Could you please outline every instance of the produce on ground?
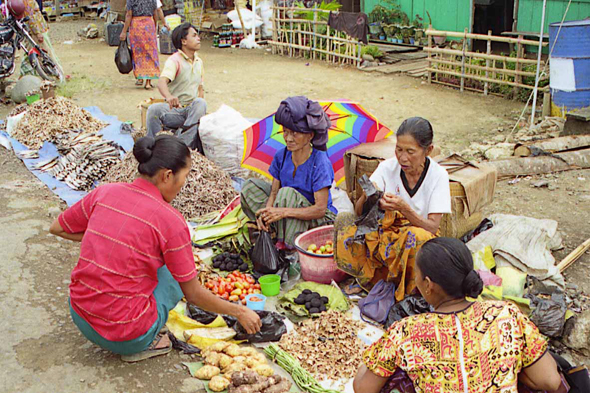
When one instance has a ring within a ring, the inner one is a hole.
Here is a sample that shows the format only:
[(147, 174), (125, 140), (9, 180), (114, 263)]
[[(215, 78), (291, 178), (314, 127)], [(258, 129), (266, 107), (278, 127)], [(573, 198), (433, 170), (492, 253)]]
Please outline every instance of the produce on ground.
[(230, 384), (230, 382), (227, 378), (217, 375), (210, 380), (208, 384), (209, 389), (215, 392), (221, 392), (228, 388)]
[(59, 96), (38, 101), (28, 107), (26, 112), (11, 136), (31, 149), (40, 149), (45, 141), (55, 142), (60, 134), (70, 130), (78, 130), (87, 133), (96, 133), (105, 127), (108, 124), (96, 119), (87, 111), (83, 109), (70, 100)]
[(223, 373), (224, 378), (231, 380), (231, 376), (239, 372), (249, 371), (259, 376), (269, 376), (275, 374), (268, 363), (266, 357), (255, 349), (251, 347), (243, 348), (234, 343), (218, 342), (200, 352), (206, 366), (215, 367), (221, 371), (216, 375)]
[(245, 297), (249, 294), (261, 294), (260, 286), (251, 275), (243, 273), (235, 270), (226, 277), (219, 277), (208, 281), (205, 285), (211, 292), (227, 300), (234, 302), (242, 301), (242, 304), (246, 304)]
[(363, 350), (363, 345), (357, 334), (362, 327), (361, 322), (352, 320), (348, 315), (334, 311), (330, 311), (321, 314), (319, 318), (307, 320), (295, 328), (296, 333), (283, 335), (279, 343), (280, 348), (288, 352), (297, 359), (304, 368), (318, 378), (324, 378), (335, 381), (353, 378), (361, 363), (361, 357)]
[(304, 304), (299, 304), (295, 303), (295, 299), (299, 297), (305, 290), (310, 290), (306, 293), (316, 292), (327, 299), (329, 303), (325, 304), (327, 311), (334, 310), (345, 312), (350, 308), (350, 305), (347, 298), (337, 286), (333, 285), (329, 285), (312, 282), (300, 282), (287, 292), (284, 296), (280, 298), (277, 306), (278, 310), (289, 313), (296, 317), (308, 318), (310, 316), (316, 316), (321, 314), (311, 314)]
[(315, 244), (310, 244), (307, 249), (308, 252), (320, 255), (332, 255), (333, 253), (333, 242), (332, 240), (328, 240), (325, 244), (319, 246), (319, 247)]
[[(221, 209), (233, 200), (237, 193), (233, 187), (231, 179), (228, 174), (202, 155), (196, 152), (191, 153), (192, 165), (185, 184), (175, 199), (171, 203), (187, 220), (196, 217)], [(123, 182), (132, 182), (137, 176), (138, 163), (130, 151), (119, 164), (112, 167), (104, 178), (102, 183)]]
[(219, 375), (221, 371), (218, 367), (210, 365), (206, 365), (196, 371), (195, 376), (196, 378), (204, 380), (209, 380), (215, 376)]
[(233, 271), (238, 269), (242, 272), (246, 272), (249, 267), (247, 263), (242, 260), (240, 254), (234, 253), (225, 252), (218, 255), (213, 258), (213, 267), (222, 271)]
[(294, 301), (297, 305), (305, 305), (306, 310), (311, 314), (316, 314), (327, 311), (327, 306), (326, 306), (329, 302), (329, 298), (325, 296), (322, 296), (318, 293), (312, 291), (308, 289), (304, 289), (301, 293)]
[(228, 393), (284, 393), (289, 391), (291, 387), (291, 382), (277, 375), (272, 374), (267, 377), (261, 376), (251, 371), (245, 371), (243, 372), (236, 372), (231, 375), (231, 383), (229, 386)]
[(340, 391), (323, 388), (309, 372), (301, 366), (298, 360), (275, 344), (271, 344), (263, 350), (268, 356), (291, 375), (296, 384), (302, 391), (312, 393), (340, 393)]

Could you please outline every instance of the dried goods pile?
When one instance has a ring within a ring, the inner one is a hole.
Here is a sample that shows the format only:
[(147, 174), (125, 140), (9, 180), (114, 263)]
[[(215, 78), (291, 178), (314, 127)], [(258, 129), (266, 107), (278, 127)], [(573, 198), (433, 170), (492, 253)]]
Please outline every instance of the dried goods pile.
[(319, 318), (309, 319), (296, 328), (297, 334), (288, 334), (283, 336), (279, 343), (280, 347), (297, 359), (308, 372), (320, 379), (327, 379), (335, 381), (353, 378), (361, 363), (361, 357), (363, 348), (362, 343), (357, 336), (358, 331), (362, 328), (361, 322), (353, 320), (345, 314), (335, 311), (329, 311), (321, 314)]
[[(172, 206), (179, 210), (186, 219), (194, 218), (221, 209), (231, 202), (237, 193), (233, 187), (230, 176), (201, 154), (195, 152), (191, 153), (192, 161), (192, 167), (185, 184), (176, 198), (172, 201)], [(138, 164), (130, 151), (119, 164), (112, 167), (104, 178), (102, 183), (121, 182), (131, 182), (136, 178)]]
[(45, 141), (56, 142), (59, 135), (70, 130), (78, 130), (87, 133), (96, 133), (108, 124), (94, 118), (89, 112), (81, 108), (69, 100), (62, 97), (57, 97), (39, 101), (30, 106), (11, 136), (32, 149), (39, 149)]
[(71, 131), (60, 135), (56, 142), (57, 148), (61, 155), (48, 161), (37, 164), (34, 168), (47, 172), (59, 180), (64, 181), (71, 189), (88, 191), (93, 188), (95, 182), (103, 178), (109, 169), (120, 161), (120, 148), (114, 142), (103, 140), (101, 136), (95, 134), (79, 133)]

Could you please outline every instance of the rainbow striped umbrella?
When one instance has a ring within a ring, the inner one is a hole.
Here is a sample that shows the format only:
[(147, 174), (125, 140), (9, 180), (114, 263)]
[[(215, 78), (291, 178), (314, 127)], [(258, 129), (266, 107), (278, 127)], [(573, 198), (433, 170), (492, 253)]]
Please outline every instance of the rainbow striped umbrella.
[[(386, 138), (392, 135), (392, 131), (381, 123), (358, 103), (346, 100), (337, 100), (335, 101), (318, 101), (330, 119), (332, 124), (328, 131), (329, 139), (327, 143), (327, 152), (332, 164), (335, 175), (335, 180), (338, 185), (344, 180), (344, 156), (345, 152), (363, 143), (375, 142)], [(283, 137), (283, 127), (275, 122), (274, 114), (261, 120), (244, 131), (244, 151), (242, 161), (242, 166), (250, 169), (270, 178), (269, 167), (277, 151), (286, 146)]]

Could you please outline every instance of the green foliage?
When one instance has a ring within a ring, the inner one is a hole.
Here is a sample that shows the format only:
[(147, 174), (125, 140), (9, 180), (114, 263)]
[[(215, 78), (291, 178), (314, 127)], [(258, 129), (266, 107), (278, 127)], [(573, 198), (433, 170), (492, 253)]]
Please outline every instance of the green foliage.
[(383, 57), (384, 55), (382, 51), (380, 51), (378, 47), (373, 45), (363, 46), (361, 53), (363, 55), (367, 54), (371, 56), (376, 59)]
[[(320, 9), (330, 11), (337, 11), (343, 6), (336, 0), (334, 0), (327, 2), (323, 0), (320, 4), (315, 6), (316, 9)], [(302, 19), (309, 20), (314, 20), (314, 11), (302, 11), (296, 10), (294, 12), (297, 17)], [(318, 13), (318, 20), (322, 20), (327, 21), (329, 14), (325, 13)], [(294, 2), (294, 7), (302, 9), (306, 9), (305, 5), (302, 1)]]
[(369, 18), (369, 22), (372, 23), (379, 22), (385, 24), (389, 24), (400, 23), (404, 24), (404, 21), (408, 21), (406, 24), (409, 24), (409, 19), (405, 12), (401, 11), (401, 7), (396, 0), (380, 0), (380, 3), (374, 7), (374, 8), (368, 16)]
[(412, 24), (416, 29), (422, 29), (424, 28), (423, 19), (419, 14), (416, 14), (414, 20)]

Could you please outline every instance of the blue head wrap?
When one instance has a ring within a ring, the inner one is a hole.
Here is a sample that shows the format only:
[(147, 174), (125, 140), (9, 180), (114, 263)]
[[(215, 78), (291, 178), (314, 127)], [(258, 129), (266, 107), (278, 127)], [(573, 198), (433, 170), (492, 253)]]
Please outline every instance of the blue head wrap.
[(290, 97), (282, 101), (275, 115), (275, 121), (279, 124), (295, 132), (308, 133), (314, 132), (315, 135), (312, 141), (313, 146), (319, 150), (326, 151), (326, 144), (328, 140), (328, 132), (331, 122), (329, 118), (322, 108), (317, 102), (309, 100), (303, 96)]

